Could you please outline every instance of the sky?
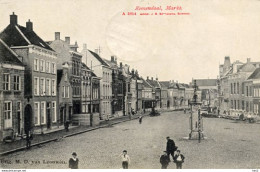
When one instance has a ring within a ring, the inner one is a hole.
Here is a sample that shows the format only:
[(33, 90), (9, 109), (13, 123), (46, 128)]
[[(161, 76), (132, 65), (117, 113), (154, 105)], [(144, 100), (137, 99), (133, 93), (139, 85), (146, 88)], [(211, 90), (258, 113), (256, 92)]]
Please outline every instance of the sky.
[[(191, 82), (192, 78), (198, 79), (217, 78), (219, 70), (219, 64), (223, 64), (225, 56), (230, 56), (232, 62), (239, 60), (245, 63), (247, 58), (251, 58), (251, 61), (260, 61), (260, 0), (151, 0), (42, 0), (0, 0), (0, 30), (3, 30), (9, 23), (9, 17), (14, 11), (18, 16), (18, 24), (24, 26), (29, 18), (33, 23), (33, 29), (43, 40), (49, 41), (54, 39), (54, 32), (60, 32), (63, 40), (66, 36), (70, 36), (72, 42), (77, 41), (80, 53), (85, 42), (88, 48), (94, 51), (97, 47), (101, 47), (101, 55), (103, 58), (110, 59), (111, 55), (117, 56), (117, 61), (130, 65), (130, 69), (138, 70), (139, 74), (145, 78), (149, 76), (163, 81), (170, 80), (187, 83)], [(159, 11), (147, 10), (135, 10), (136, 6), (145, 7), (160, 6), (163, 10), (158, 12), (190, 13), (187, 15), (157, 15), (141, 16), (140, 13), (147, 12), (151, 14)], [(175, 11), (177, 10), (168, 11), (164, 10), (167, 6), (179, 6), (183, 10)], [(138, 15), (127, 15), (127, 12), (136, 12)]]

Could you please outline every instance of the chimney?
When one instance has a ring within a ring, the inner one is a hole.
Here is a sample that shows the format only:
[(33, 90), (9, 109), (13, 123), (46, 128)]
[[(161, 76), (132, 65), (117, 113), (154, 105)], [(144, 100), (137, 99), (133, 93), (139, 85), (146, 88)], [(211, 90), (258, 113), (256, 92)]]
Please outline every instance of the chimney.
[(156, 77), (156, 81), (158, 81), (158, 77)]
[(135, 74), (139, 77), (138, 71), (136, 69)]
[(111, 62), (112, 62), (116, 61), (114, 60), (114, 56), (111, 56)]
[(70, 44), (70, 37), (65, 37), (65, 41), (69, 46)]
[(33, 24), (30, 20), (30, 18), (27, 23), (26, 21), (26, 29), (29, 31), (33, 31)]
[(87, 44), (85, 42), (83, 45), (83, 50), (87, 50)]
[(115, 62), (117, 65), (117, 57), (115, 55)]
[(134, 69), (132, 69), (131, 73), (133, 76), (135, 72)]
[(149, 76), (147, 76), (147, 80), (149, 80)]
[(120, 69), (122, 69), (122, 65), (123, 66), (121, 61), (120, 64)]
[(55, 32), (55, 40), (60, 40), (60, 32)]
[(10, 24), (15, 25), (17, 25), (18, 21), (17, 23), (17, 15), (15, 15), (14, 11), (12, 15), (10, 15)]
[(250, 63), (251, 62), (251, 58), (247, 58), (247, 63)]
[(153, 77), (151, 77), (152, 82), (153, 81)]

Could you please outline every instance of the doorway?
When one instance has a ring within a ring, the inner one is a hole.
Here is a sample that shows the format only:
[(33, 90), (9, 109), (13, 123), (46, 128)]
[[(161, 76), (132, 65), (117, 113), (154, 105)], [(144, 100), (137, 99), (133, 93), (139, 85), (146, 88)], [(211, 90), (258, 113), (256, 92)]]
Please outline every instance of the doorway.
[(32, 127), (32, 108), (30, 104), (27, 104), (24, 111), (24, 130), (26, 134), (30, 133), (28, 132), (31, 131)]

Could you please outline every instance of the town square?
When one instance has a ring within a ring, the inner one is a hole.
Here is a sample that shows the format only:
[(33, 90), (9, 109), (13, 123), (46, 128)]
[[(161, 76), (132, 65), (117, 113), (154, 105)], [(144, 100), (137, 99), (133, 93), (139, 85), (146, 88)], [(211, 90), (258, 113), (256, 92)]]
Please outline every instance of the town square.
[(113, 0), (113, 2), (86, 0), (68, 1), (70, 0), (36, 1), (29, 0), (19, 1), (0, 0), (0, 139), (0, 167), (4, 169), (260, 169), (260, 54), (259, 50), (260, 40), (259, 31), (260, 1), (202, 1), (198, 4), (189, 1), (155, 0)]

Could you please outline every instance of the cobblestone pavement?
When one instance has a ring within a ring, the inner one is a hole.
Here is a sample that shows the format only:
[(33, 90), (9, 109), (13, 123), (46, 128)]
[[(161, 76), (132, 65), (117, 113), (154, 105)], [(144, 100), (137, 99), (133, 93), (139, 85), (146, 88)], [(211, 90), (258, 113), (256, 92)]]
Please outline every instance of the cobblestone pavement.
[[(176, 144), (179, 148), (185, 157), (185, 161), (182, 167), (187, 169), (194, 168), (215, 168), (219, 169), (228, 168), (260, 168), (260, 125), (234, 121), (220, 118), (204, 118), (204, 130), (207, 138), (200, 143), (196, 140), (186, 140), (182, 137), (187, 137), (189, 133), (189, 115), (181, 112), (167, 112), (157, 117), (145, 117), (142, 124), (138, 124), (138, 120), (134, 120), (116, 125), (111, 127), (104, 128), (67, 138), (59, 141), (46, 144), (39, 148), (35, 147), (30, 150), (23, 151), (11, 154), (0, 158), (2, 168), (18, 168), (22, 169), (33, 168), (68, 168), (68, 160), (71, 156), (71, 152), (77, 152), (80, 161), (79, 168), (102, 169), (110, 168), (115, 169), (121, 168), (121, 164), (119, 155), (126, 148), (131, 159), (129, 168), (142, 169), (160, 169), (159, 158), (166, 145), (166, 141), (165, 137), (169, 136), (174, 139)], [(175, 168), (175, 164), (171, 162), (169, 168)], [(20, 163), (15, 162), (20, 159)]]

